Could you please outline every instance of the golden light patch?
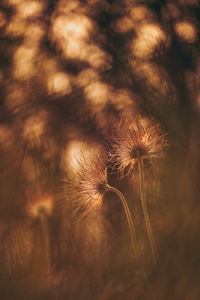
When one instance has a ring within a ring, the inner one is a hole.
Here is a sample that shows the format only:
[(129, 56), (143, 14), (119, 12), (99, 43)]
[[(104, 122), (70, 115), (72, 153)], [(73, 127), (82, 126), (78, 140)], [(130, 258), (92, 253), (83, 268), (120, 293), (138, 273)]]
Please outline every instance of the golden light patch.
[(71, 91), (71, 87), (70, 78), (66, 73), (62, 72), (58, 72), (48, 78), (48, 88), (49, 94), (57, 94), (63, 96), (61, 95), (69, 94)]
[(110, 98), (110, 101), (113, 105), (120, 113), (120, 115), (129, 119), (132, 119), (136, 113), (136, 108), (134, 100), (132, 97), (126, 90), (121, 89), (119, 90), (115, 90), (117, 91), (113, 92)]
[(26, 29), (24, 33), (24, 36), (26, 44), (29, 44), (35, 46), (40, 42), (45, 33), (45, 31), (43, 25), (44, 24), (38, 23), (33, 23), (26, 26)]
[(132, 19), (126, 16), (127, 17), (123, 17), (118, 20), (113, 26), (116, 31), (121, 33), (125, 33), (132, 29), (133, 29), (134, 25), (133, 24)]
[(25, 21), (20, 19), (17, 17), (13, 17), (6, 27), (5, 31), (6, 33), (6, 34), (14, 36), (22, 36), (24, 34), (26, 25)]
[(74, 171), (78, 171), (78, 166), (83, 156), (83, 153), (89, 160), (90, 152), (90, 148), (88, 144), (83, 142), (79, 140), (72, 140), (68, 145), (66, 150), (64, 154), (64, 159), (66, 166), (67, 167), (68, 167)]
[(8, 4), (13, 5), (18, 5), (24, 2), (24, 0), (7, 0)]
[(74, 139), (70, 141), (64, 153), (64, 157), (63, 165), (65, 165), (68, 170), (72, 170), (74, 173), (79, 172), (79, 168), (80, 162), (84, 160), (84, 161), (88, 160), (89, 163), (91, 160), (91, 156), (94, 155), (94, 157), (99, 154), (102, 150), (100, 145), (98, 144), (93, 143), (89, 143), (89, 141), (83, 141)]
[(90, 84), (84, 88), (84, 94), (86, 98), (86, 101), (89, 105), (93, 111), (101, 111), (106, 104), (108, 100), (110, 88), (109, 86), (99, 81), (97, 81), (95, 82)]
[(22, 1), (17, 7), (17, 15), (21, 18), (39, 17), (41, 14), (44, 8), (44, 2), (40, 1)]
[(84, 55), (85, 47), (87, 47), (86, 41), (89, 39), (90, 33), (93, 29), (93, 25), (89, 18), (83, 15), (76, 15), (78, 14), (70, 16), (61, 16), (57, 17), (53, 23), (52, 30), (52, 34), (53, 34), (52, 38), (58, 43), (58, 45), (62, 50), (64, 55), (69, 58), (74, 59), (78, 58), (82, 59)]
[(80, 72), (78, 76), (76, 77), (76, 81), (78, 85), (82, 86), (82, 87), (87, 85), (93, 82), (96, 82), (99, 78), (98, 74), (92, 69), (85, 69), (85, 70)]
[(39, 142), (42, 136), (45, 132), (45, 130), (47, 119), (47, 114), (45, 111), (41, 111), (36, 114), (33, 115), (26, 119), (25, 123), (24, 121), (23, 137), (27, 140), (31, 141), (35, 143)]
[(35, 48), (28, 47), (24, 45), (21, 45), (16, 51), (14, 55), (14, 68), (13, 72), (14, 77), (20, 79), (20, 78), (24, 80), (24, 79), (28, 79), (33, 75), (35, 68), (34, 63), (37, 52)]
[(80, 2), (76, 0), (67, 0), (69, 1), (63, 0), (61, 0), (58, 2), (57, 11), (58, 12), (62, 14), (66, 14), (78, 12), (80, 13), (81, 7)]
[(130, 10), (130, 16), (133, 22), (135, 23), (140, 22), (144, 20), (152, 19), (153, 16), (153, 12), (151, 10), (144, 6), (140, 5), (141, 6), (136, 6)]
[(60, 16), (56, 18), (53, 24), (53, 33), (59, 38), (63, 38), (66, 40), (74, 39), (76, 40), (80, 40), (87, 39), (89, 36), (90, 31), (92, 30), (92, 24), (90, 20), (90, 19), (83, 15), (74, 15), (72, 16)]
[(180, 38), (185, 41), (190, 43), (195, 41), (197, 37), (196, 29), (195, 29), (194, 25), (188, 22), (184, 21), (185, 22), (179, 22), (174, 25), (175, 31), (179, 38)]
[(67, 42), (62, 44), (62, 48), (64, 53), (67, 58), (74, 59), (78, 59), (82, 60), (85, 55), (85, 49), (87, 46), (87, 44), (83, 41), (71, 39), (70, 38)]
[(81, 53), (81, 58), (89, 63), (93, 68), (98, 69), (104, 70), (110, 68), (111, 58), (110, 56), (94, 44), (89, 44), (91, 45), (85, 45), (85, 47)]
[(140, 58), (144, 58), (149, 56), (153, 54), (154, 50), (159, 46), (161, 42), (165, 42), (166, 40), (166, 36), (163, 30), (156, 24), (146, 23), (139, 26), (137, 34), (137, 38), (133, 40), (132, 45), (131, 43), (131, 48), (133, 55)]

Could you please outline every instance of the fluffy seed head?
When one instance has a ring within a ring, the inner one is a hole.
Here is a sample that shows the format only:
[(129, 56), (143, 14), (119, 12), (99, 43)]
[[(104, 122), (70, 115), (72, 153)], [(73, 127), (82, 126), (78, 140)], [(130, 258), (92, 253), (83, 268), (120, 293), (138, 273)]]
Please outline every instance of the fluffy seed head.
[(65, 190), (67, 205), (72, 206), (75, 212), (80, 210), (86, 214), (90, 212), (96, 212), (100, 210), (104, 194), (107, 188), (107, 173), (105, 164), (102, 162), (100, 157), (91, 158), (86, 160), (84, 158), (76, 162), (76, 171), (72, 177), (66, 180), (65, 185)]
[(153, 166), (154, 160), (163, 156), (163, 149), (166, 144), (166, 139), (164, 135), (160, 135), (159, 125), (155, 125), (150, 121), (143, 122), (145, 121), (138, 115), (133, 122), (121, 121), (117, 128), (113, 131), (112, 135), (109, 139), (110, 153), (110, 160), (121, 176), (122, 177), (137, 169), (137, 163), (139, 160), (143, 162), (144, 167), (149, 167)]

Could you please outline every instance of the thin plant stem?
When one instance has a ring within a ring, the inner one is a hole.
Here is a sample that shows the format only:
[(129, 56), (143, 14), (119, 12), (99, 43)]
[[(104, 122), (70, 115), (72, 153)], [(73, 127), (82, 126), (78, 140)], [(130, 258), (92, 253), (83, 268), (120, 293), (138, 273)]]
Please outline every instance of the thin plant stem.
[(131, 240), (132, 245), (135, 258), (137, 263), (138, 256), (137, 253), (137, 246), (136, 233), (134, 225), (130, 212), (127, 202), (125, 198), (121, 192), (117, 189), (107, 184), (107, 190), (112, 192), (114, 193), (120, 198), (121, 202), (122, 202), (126, 217), (130, 232)]
[(140, 196), (142, 207), (144, 217), (145, 221), (146, 228), (149, 241), (151, 247), (154, 264), (156, 264), (157, 260), (157, 252), (154, 239), (151, 225), (149, 217), (147, 205), (146, 200), (144, 196), (144, 184), (143, 165), (143, 161), (139, 159), (138, 159), (139, 177), (139, 184)]
[(42, 238), (43, 242), (45, 262), (45, 266), (47, 275), (51, 274), (50, 273), (50, 249), (49, 232), (48, 223), (47, 219), (47, 215), (45, 211), (46, 210), (41, 209), (39, 212), (39, 216), (41, 225)]

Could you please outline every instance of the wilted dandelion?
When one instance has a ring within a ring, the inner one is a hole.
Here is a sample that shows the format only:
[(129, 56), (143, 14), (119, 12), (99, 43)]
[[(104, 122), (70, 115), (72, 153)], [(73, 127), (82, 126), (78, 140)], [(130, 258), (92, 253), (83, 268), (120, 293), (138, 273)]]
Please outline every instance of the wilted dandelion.
[(67, 180), (66, 191), (67, 196), (66, 198), (67, 202), (73, 206), (75, 211), (81, 208), (85, 215), (92, 211), (94, 213), (100, 212), (103, 199), (105, 193), (110, 191), (116, 194), (120, 199), (122, 203), (126, 216), (130, 232), (132, 245), (133, 247), (135, 258), (137, 259), (136, 239), (136, 235), (134, 226), (133, 222), (128, 205), (122, 193), (117, 189), (113, 187), (108, 184), (107, 175), (107, 170), (106, 165), (102, 163), (100, 157), (97, 158), (84, 160), (84, 159), (78, 161), (76, 165), (77, 167), (77, 171), (72, 178)]
[(110, 159), (114, 166), (122, 177), (132, 172), (132, 179), (137, 173), (139, 177), (139, 186), (141, 202), (148, 236), (152, 251), (154, 262), (156, 262), (156, 249), (152, 230), (148, 212), (147, 205), (144, 195), (144, 169), (153, 169), (155, 160), (163, 156), (163, 147), (166, 146), (166, 140), (165, 136), (159, 134), (159, 127), (151, 122), (150, 121), (145, 123), (140, 116), (137, 116), (133, 123), (123, 121), (119, 124), (118, 128), (114, 131), (112, 136), (109, 141), (110, 145)]
[(44, 254), (45, 260), (45, 266), (47, 275), (51, 274), (50, 273), (50, 243), (49, 232), (48, 219), (51, 214), (52, 214), (53, 206), (53, 202), (51, 197), (49, 196), (42, 196), (44, 197), (39, 197), (39, 199), (29, 205), (28, 210), (29, 215), (34, 218), (38, 218), (40, 221), (41, 229), (41, 233), (42, 237)]

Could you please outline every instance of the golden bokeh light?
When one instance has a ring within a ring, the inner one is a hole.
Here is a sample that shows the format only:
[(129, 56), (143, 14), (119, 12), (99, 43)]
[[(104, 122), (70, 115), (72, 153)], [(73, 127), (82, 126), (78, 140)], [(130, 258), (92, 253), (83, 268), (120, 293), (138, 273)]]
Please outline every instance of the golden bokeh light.
[(14, 6), (19, 5), (25, 1), (26, 0), (7, 0), (7, 1), (9, 5), (13, 5)]
[(80, 12), (82, 9), (81, 5), (79, 1), (80, 0), (67, 0), (69, 1), (64, 0), (60, 0), (57, 5), (56, 11), (61, 14), (67, 14)]
[(62, 15), (58, 17), (53, 21), (52, 30), (52, 40), (54, 40), (59, 48), (62, 50), (63, 54), (66, 58), (73, 59), (77, 59), (88, 62), (92, 67), (99, 69), (106, 69), (110, 67), (111, 57), (96, 45), (90, 41), (90, 36), (95, 30), (95, 26), (91, 20), (87, 17), (83, 15), (73, 14), (71, 15)]
[(73, 171), (73, 173), (79, 172), (79, 168), (80, 162), (85, 161), (91, 161), (91, 157), (94, 156), (94, 157), (98, 155), (102, 152), (102, 148), (101, 145), (95, 143), (91, 143), (89, 140), (85, 139), (84, 141), (80, 139), (74, 139), (69, 142), (64, 153), (63, 160), (62, 164), (66, 170)]
[(93, 44), (89, 44), (91, 45), (85, 45), (85, 47), (82, 51), (81, 56), (82, 59), (86, 61), (95, 69), (100, 69), (102, 70), (109, 69), (111, 65), (111, 57), (97, 46)]
[(128, 92), (125, 90), (121, 89), (113, 92), (110, 98), (110, 102), (114, 105), (113, 106), (121, 113), (119, 114), (125, 118), (132, 120), (134, 117), (137, 111), (136, 108), (136, 104), (132, 95)]
[(40, 143), (41, 141), (42, 136), (45, 134), (45, 130), (47, 121), (47, 112), (44, 110), (42, 110), (32, 115), (26, 119), (24, 123), (23, 134), (24, 139), (28, 140), (31, 144), (32, 141), (34, 144)]
[(25, 46), (27, 45), (21, 45), (23, 46), (19, 46), (14, 55), (14, 65), (13, 74), (15, 78), (19, 79), (26, 80), (32, 77), (34, 73), (35, 69), (35, 63), (36, 57), (38, 53), (36, 48)]
[(17, 12), (16, 10), (17, 15), (21, 18), (29, 18), (38, 17), (42, 14), (44, 7), (44, 2), (42, 1), (21, 1), (17, 6)]
[(177, 22), (175, 25), (175, 31), (179, 38), (186, 42), (191, 43), (195, 41), (197, 37), (196, 29), (195, 29), (194, 25), (188, 22), (184, 21), (182, 22)]
[(78, 140), (72, 140), (68, 145), (66, 150), (64, 154), (64, 158), (65, 162), (67, 168), (71, 169), (74, 171), (78, 171), (79, 160), (80, 162), (84, 154), (89, 160), (90, 152), (90, 146), (86, 143), (82, 141)]
[(77, 14), (75, 15), (63, 16), (63, 15), (56, 18), (53, 22), (52, 28), (53, 40), (55, 40), (66, 56), (72, 59), (79, 58), (81, 55), (82, 48), (83, 50), (85, 46), (85, 42), (89, 37), (91, 31), (92, 31), (93, 27), (91, 22), (90, 19), (83, 15), (79, 15)]
[(72, 89), (70, 80), (70, 76), (63, 72), (57, 72), (48, 78), (48, 90), (49, 94), (56, 94), (62, 96), (70, 93)]
[(133, 26), (133, 22), (131, 18), (126, 16), (127, 17), (122, 17), (119, 19), (117, 21), (113, 26), (117, 32), (121, 33), (125, 33), (132, 29), (133, 29), (134, 25)]
[(166, 35), (164, 31), (162, 30), (158, 24), (149, 23), (145, 23), (138, 27), (137, 36), (137, 38), (133, 40), (132, 45), (131, 43), (131, 48), (133, 55), (139, 58), (146, 58), (152, 55), (155, 49), (157, 49), (160, 45), (162, 43), (166, 42)]
[(151, 10), (146, 7), (142, 5), (140, 5), (133, 7), (130, 11), (130, 16), (133, 22), (136, 23), (149, 20), (153, 19), (153, 15), (154, 17), (152, 10)]
[(6, 27), (5, 31), (7, 35), (16, 36), (23, 36), (25, 31), (26, 25), (25, 21), (17, 17), (13, 16), (11, 20)]
[(26, 26), (26, 30), (24, 34), (24, 37), (26, 45), (33, 45), (31, 46), (36, 47), (43, 37), (45, 33), (45, 29), (43, 24), (38, 22), (33, 22), (35, 23), (31, 23)]
[[(9, 4), (13, 5), (15, 8), (15, 13), (12, 17), (5, 30), (6, 34), (14, 36), (24, 36), (25, 34), (25, 37), (29, 36), (30, 38), (30, 24), (26, 23), (30, 20), (35, 20), (41, 16), (43, 12), (45, 6), (44, 1), (34, 1), (14, 0), (9, 0)], [(34, 37), (39, 34), (39, 32), (35, 33), (33, 27), (32, 29)]]
[(85, 86), (84, 90), (84, 94), (86, 98), (86, 103), (88, 104), (92, 111), (93, 111), (97, 112), (102, 110), (106, 104), (107, 103), (110, 91), (110, 87), (106, 84), (103, 83), (99, 81), (97, 81)]
[(99, 76), (94, 70), (89, 68), (90, 69), (85, 69), (79, 73), (77, 77), (76, 76), (76, 81), (79, 86), (83, 87), (93, 82), (97, 82), (95, 81), (99, 80)]

